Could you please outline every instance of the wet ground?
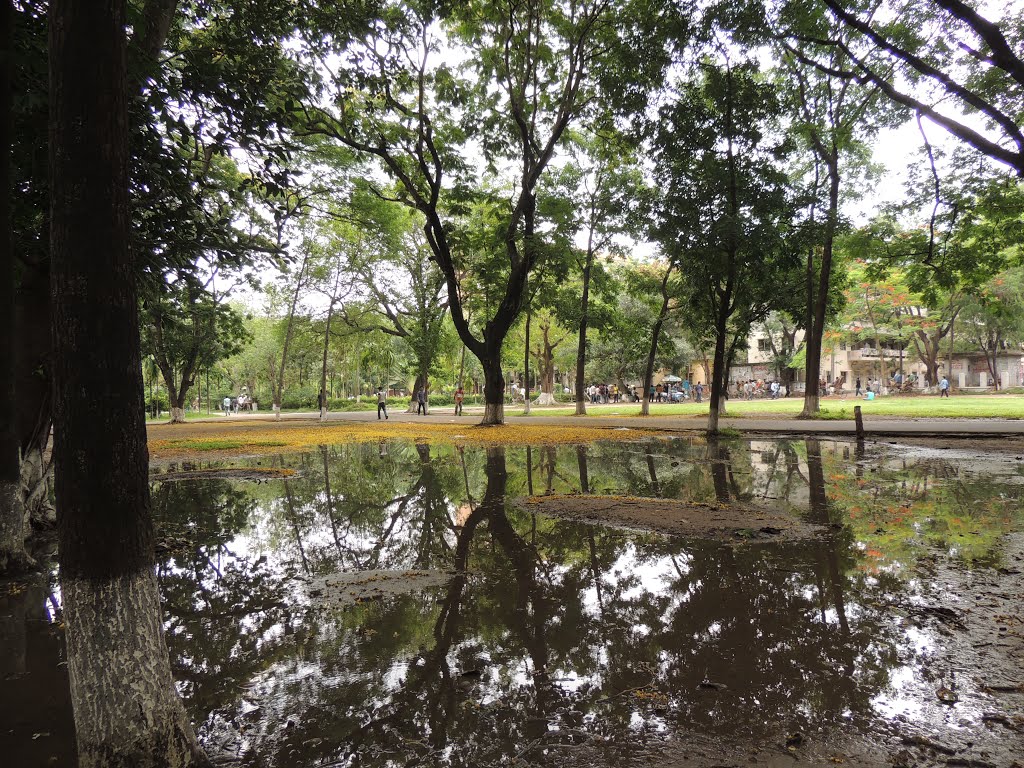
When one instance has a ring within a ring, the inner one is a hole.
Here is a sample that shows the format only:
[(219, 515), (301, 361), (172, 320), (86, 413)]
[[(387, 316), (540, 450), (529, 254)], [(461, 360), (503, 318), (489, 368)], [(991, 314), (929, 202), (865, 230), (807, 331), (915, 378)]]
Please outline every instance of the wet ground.
[[(340, 446), (243, 462), (162, 465), (154, 475), (153, 496), (160, 527), (160, 574), (172, 668), (201, 738), (217, 760), (244, 766), (706, 766), (759, 765), (1024, 766), (1024, 462), (1017, 454), (974, 444), (947, 447), (810, 440), (732, 440), (710, 445), (698, 437), (539, 448), (464, 448), (396, 442)], [(62, 656), (59, 592), (51, 578), (0, 586), (0, 752), (12, 766), (73, 765), (73, 731)], [(631, 507), (626, 525), (615, 500), (642, 507), (644, 496), (673, 501), (650, 507), (669, 517), (678, 509), (731, 510), (729, 527), (712, 531), (652, 523)], [(527, 498), (571, 501), (568, 512), (522, 501)], [(736, 509), (750, 515), (749, 528), (736, 521)]]

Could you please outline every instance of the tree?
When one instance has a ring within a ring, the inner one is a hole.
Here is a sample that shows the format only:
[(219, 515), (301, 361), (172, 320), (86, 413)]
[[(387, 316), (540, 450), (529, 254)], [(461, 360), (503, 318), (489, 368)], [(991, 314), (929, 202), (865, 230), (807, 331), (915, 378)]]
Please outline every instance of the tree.
[(795, 208), (782, 162), (791, 148), (778, 123), (780, 104), (778, 92), (763, 79), (754, 60), (732, 61), (733, 52), (720, 42), (715, 52), (695, 62), (677, 88), (677, 100), (661, 109), (662, 122), (656, 138), (656, 171), (663, 194), (654, 234), (672, 263), (678, 265), (684, 282), (682, 292), (688, 311), (688, 325), (714, 331), (714, 355), (711, 379), (709, 432), (717, 432), (719, 414), (724, 404), (729, 367), (738, 348), (745, 344), (752, 324), (762, 321), (794, 289), (795, 250), (788, 237)]
[(312, 285), (328, 302), (324, 323), (323, 346), (318, 397), (318, 405), (320, 412), (320, 420), (325, 421), (327, 416), (329, 393), (327, 383), (332, 324), (336, 311), (351, 291), (351, 282), (346, 278), (345, 263), (339, 255), (333, 252), (333, 248), (329, 247), (319, 254), (311, 270)]
[[(893, 101), (928, 119), (982, 154), (1010, 167), (1019, 176), (1024, 176), (1024, 134), (1021, 130), (1019, 104), (1024, 78), (1024, 60), (1013, 47), (1020, 44), (1015, 19), (1009, 15), (992, 22), (964, 0), (917, 0), (895, 9), (874, 6), (867, 12), (849, 8), (839, 0), (822, 0), (845, 29), (855, 33), (855, 41), (839, 36), (830, 37), (826, 43), (841, 51), (853, 65), (836, 74), (875, 85)], [(964, 115), (978, 114), (986, 124), (980, 129)]]
[(674, 260), (670, 259), (665, 262), (656, 264), (644, 269), (639, 269), (631, 278), (631, 293), (635, 296), (642, 293), (648, 296), (656, 296), (654, 322), (651, 330), (642, 383), (642, 395), (641, 416), (648, 416), (650, 412), (650, 393), (653, 383), (655, 362), (662, 338), (662, 330), (671, 312), (679, 307), (678, 296), (680, 292), (678, 266)]
[[(567, 234), (585, 239), (585, 244), (575, 254), (576, 266), (583, 279), (575, 313), (579, 328), (576, 361), (575, 394), (576, 415), (586, 415), (586, 387), (587, 335), (592, 319), (591, 293), (593, 271), (601, 266), (595, 263), (597, 255), (608, 255), (621, 251), (616, 242), (616, 237), (623, 234), (639, 234), (640, 226), (638, 212), (645, 208), (646, 190), (635, 152), (626, 137), (596, 125), (593, 135), (579, 135), (570, 151), (572, 162), (561, 169), (556, 178), (555, 189), (565, 208), (560, 228), (570, 230)], [(568, 320), (567, 313), (562, 311), (563, 320)]]
[[(218, 156), (245, 156), (255, 183), (280, 175), (281, 148), (276, 133), (266, 130), (269, 100), (253, 96), (267, 93), (266, 81), (279, 72), (280, 51), (267, 28), (288, 15), (269, 11), (288, 9), (288, 3), (265, 0), (223, 14), (222, 8), (163, 0), (141, 0), (128, 7), (128, 23), (133, 32), (127, 54), (129, 65), (130, 180), (133, 245), (139, 255), (135, 264), (151, 288), (168, 269), (184, 270), (196, 261), (197, 244), (235, 237), (233, 217), (200, 210), (211, 186), (192, 171), (210, 166)], [(47, 458), (53, 409), (50, 367), (52, 362), (48, 207), (50, 178), (47, 160), (47, 3), (36, 0), (16, 4), (15, 49), (14, 152), (12, 230), (17, 263), (14, 337), (16, 345), (14, 388), (24, 502), (33, 516), (47, 512), (50, 464)], [(270, 146), (277, 154), (261, 154)]]
[[(660, 307), (651, 303), (652, 295), (656, 297), (657, 284), (653, 284), (647, 279), (635, 280), (635, 263), (615, 270), (609, 284), (620, 289), (613, 306), (605, 308), (590, 351), (587, 373), (591, 380), (614, 380), (621, 391), (626, 392), (627, 379), (646, 381), (652, 335), (651, 318), (657, 316)], [(659, 360), (665, 361), (676, 350), (670, 333), (661, 333), (659, 328), (659, 337), (656, 344), (656, 361), (650, 365), (652, 373)]]
[(213, 283), (216, 273), (203, 286), (187, 275), (168, 285), (165, 291), (144, 302), (141, 312), (144, 324), (142, 331), (142, 352), (152, 356), (167, 388), (172, 423), (183, 423), (188, 394), (201, 372), (240, 351), (247, 337), (241, 314), (226, 302), (232, 289), (217, 291)]
[[(369, 199), (364, 195), (355, 201), (352, 212), (363, 224), (359, 232), (347, 225), (350, 245), (345, 249), (346, 269), (364, 300), (360, 312), (342, 311), (342, 319), (349, 327), (361, 332), (379, 331), (400, 340), (412, 354), (416, 364), (413, 391), (429, 390), (431, 374), (443, 338), (444, 322), (449, 307), (445, 294), (445, 278), (432, 257), (432, 252), (420, 227), (421, 219), (415, 211), (404, 210)], [(411, 398), (408, 413), (416, 412), (415, 398)]]
[(21, 447), (16, 425), (15, 378), (15, 268), (11, 229), (11, 190), (12, 104), (13, 32), (14, 11), (9, 1), (0, 4), (0, 310), (4, 313), (0, 323), (7, 329), (0, 340), (0, 451), (0, 574), (16, 573), (25, 569), (32, 562), (25, 548), (29, 522), (21, 490)]
[[(840, 229), (840, 201), (843, 182), (849, 183), (853, 175), (864, 167), (865, 141), (875, 134), (885, 118), (876, 107), (881, 94), (877, 85), (844, 75), (851, 65), (846, 53), (849, 34), (827, 15), (798, 0), (781, 9), (780, 54), (784, 72), (792, 82), (791, 97), (796, 115), (796, 126), (813, 155), (806, 253), (806, 309), (802, 324), (805, 331), (805, 395), (801, 418), (814, 418), (819, 412), (819, 381), (823, 339), (829, 316), (835, 242)], [(840, 41), (841, 45), (822, 44), (823, 39)], [(824, 174), (825, 195), (821, 200), (822, 170)], [(818, 222), (819, 207), (823, 208), (824, 222)]]
[(157, 586), (142, 389), (136, 275), (130, 243), (125, 2), (86, 5), (72, 0), (55, 0), (49, 7), (51, 108), (50, 131), (50, 246), (53, 307), (55, 457), (60, 576), (67, 633), (67, 658), (81, 766), (182, 766), (207, 764), (175, 689), (162, 630), (162, 614)]
[(984, 354), (987, 368), (996, 390), (1002, 387), (998, 366), (998, 356), (1011, 345), (1018, 350), (1024, 341), (1024, 268), (1018, 267), (1003, 272), (984, 285), (980, 291), (966, 300), (961, 315), (961, 327), (979, 350)]
[[(448, 8), (439, 16), (432, 5), (386, 4), (378, 20), (352, 37), (347, 30), (311, 29), (304, 53), (313, 60), (310, 80), (321, 86), (302, 100), (301, 131), (329, 136), (364, 156), (376, 158), (400, 191), (390, 198), (422, 213), (427, 242), (446, 282), (450, 310), (458, 335), (483, 366), (485, 385), (485, 424), (503, 423), (504, 381), (501, 362), (502, 346), (523, 305), (527, 279), (541, 255), (537, 216), (537, 190), (568, 129), (598, 96), (604, 62), (623, 52), (620, 35), (643, 50), (663, 45), (661, 38), (637, 39), (635, 29), (646, 29), (649, 10), (644, 4), (599, 0), (573, 4), (549, 0), (529, 0), (525, 2), (469, 3)], [(500, 167), (511, 168), (498, 239), (490, 246), (503, 260), (496, 285), (501, 296), (488, 317), (479, 319), (475, 333), (464, 310), (467, 277), (478, 268), (457, 251), (453, 237), (466, 201), (479, 196), (481, 186), (470, 170), (467, 151), (481, 152), (492, 177)], [(435, 63), (434, 53), (445, 43), (459, 50), (470, 78), (460, 78), (451, 66)], [(628, 59), (636, 64), (639, 83), (664, 57), (639, 58), (630, 50)]]

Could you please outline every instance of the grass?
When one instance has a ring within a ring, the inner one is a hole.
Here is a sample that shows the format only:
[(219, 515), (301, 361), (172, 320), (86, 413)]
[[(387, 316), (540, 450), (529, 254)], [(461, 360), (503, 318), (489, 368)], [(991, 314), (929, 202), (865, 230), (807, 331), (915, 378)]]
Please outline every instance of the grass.
[[(215, 409), (208, 415), (204, 409), (199, 412), (186, 411), (185, 415), (186, 421), (192, 421), (200, 419), (215, 418), (222, 415), (222, 412)], [(151, 413), (147, 412), (146, 420), (148, 424), (156, 424), (169, 422), (171, 417), (169, 412), (163, 411), (159, 417), (154, 418)]]
[(177, 425), (151, 425), (148, 430), (151, 458), (185, 457), (199, 453), (216, 453), (223, 456), (272, 453), (281, 448), (299, 450), (325, 445), (400, 439), (414, 440), (418, 443), (441, 443), (478, 446), (579, 444), (597, 440), (641, 438), (660, 433), (638, 426), (625, 431), (612, 431), (606, 428), (579, 424), (560, 426), (523, 423), (507, 425), (501, 428), (479, 427), (474, 425), (431, 422), (415, 422), (339, 421), (326, 424), (312, 424), (300, 422), (247, 421), (225, 422)]
[[(937, 396), (883, 397), (870, 402), (850, 397), (843, 400), (829, 398), (822, 401), (821, 419), (829, 420), (853, 420), (853, 406), (860, 405), (864, 416), (918, 418), (987, 418), (1024, 419), (1024, 395), (987, 395), (955, 396), (941, 399)], [(730, 418), (793, 418), (802, 410), (803, 401), (798, 396), (776, 400), (729, 401), (726, 416)], [(701, 417), (707, 414), (709, 405), (704, 403), (651, 404), (650, 411), (652, 416)], [(639, 404), (622, 403), (588, 407), (588, 416), (638, 416), (640, 409)], [(533, 416), (561, 416), (574, 414), (574, 408), (542, 408), (535, 406), (530, 410)], [(506, 415), (522, 417), (522, 408), (506, 408)]]
[(166, 445), (171, 451), (192, 452), (219, 451), (289, 446), (289, 442), (277, 440), (252, 439), (202, 438), (194, 439), (166, 440)]

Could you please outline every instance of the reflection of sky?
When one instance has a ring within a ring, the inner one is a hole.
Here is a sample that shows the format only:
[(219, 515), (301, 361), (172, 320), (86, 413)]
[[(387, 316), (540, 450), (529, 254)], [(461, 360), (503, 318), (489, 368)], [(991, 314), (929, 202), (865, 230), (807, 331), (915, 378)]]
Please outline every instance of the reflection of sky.
[[(566, 626), (565, 603), (547, 611), (547, 680), (572, 707), (579, 707), (593, 727), (614, 728), (618, 717), (628, 730), (672, 731), (681, 726), (640, 698), (627, 695), (603, 704), (595, 697), (612, 696), (654, 676), (656, 694), (693, 717), (712, 717), (715, 698), (700, 699), (693, 690), (661, 690), (672, 681), (686, 681), (686, 671), (666, 630), (678, 622), (694, 638), (688, 649), (710, 673), (729, 661), (719, 654), (735, 652), (736, 622), (725, 606), (698, 626), (690, 617), (708, 612), (706, 591), (724, 589), (718, 569), (732, 567), (701, 551), (701, 545), (596, 528), (598, 540), (615, 543), (600, 571), (602, 604), (581, 543), (586, 527), (542, 521), (536, 542), (545, 559), (534, 586), (544, 600), (577, 600), (582, 627)], [(879, 622), (898, 583), (903, 605), (924, 605), (923, 583), (892, 564), (869, 573), (842, 571), (845, 616), (839, 616), (829, 584), (815, 583), (815, 557), (805, 553), (795, 560), (754, 561), (771, 580), (771, 590), (752, 601), (752, 616), (761, 616), (763, 600), (785, 600), (777, 608), (813, 634), (828, 628), (815, 642), (847, 643), (854, 666), (850, 690), (867, 694), (863, 704), (852, 704), (815, 688), (818, 660), (801, 658), (800, 638), (775, 625), (750, 627), (751, 644), (794, 677), (762, 690), (718, 692), (723, 701), (744, 702), (716, 715), (721, 723), (747, 727), (770, 727), (772, 710), (743, 714), (743, 707), (783, 707), (773, 697), (792, 686), (791, 715), (810, 721), (843, 722), (852, 717), (907, 718), (914, 723), (943, 723), (949, 709), (934, 702), (934, 684), (923, 682), (920, 664), (941, 642), (934, 631)], [(361, 718), (397, 700), (422, 667), (421, 651), (429, 650), (442, 589), (418, 597), (378, 601), (368, 613), (346, 611), (313, 616), (317, 629), (313, 641), (294, 638), (297, 621), (264, 629), (258, 648), (285, 649), (282, 655), (252, 677), (236, 703), (261, 723), (253, 742), (288, 738), (278, 731), (282, 722), (345, 703)], [(299, 540), (313, 570), (348, 567), (376, 552), (379, 568), (414, 568), (424, 511), (416, 500), (401, 509), (396, 501), (367, 499), (354, 525), (344, 519), (353, 511), (340, 478), (331, 478), (336, 517), (344, 551), (338, 552), (315, 470), (307, 466), (308, 478), (290, 480), (294, 512), (282, 497), (260, 497), (245, 529), (231, 537), (215, 561), (219, 568), (266, 558), (265, 569), (290, 585), (286, 591), (294, 608), (310, 607), (291, 575), (301, 564)], [(485, 522), (475, 535), (469, 562), (473, 573), (462, 601), (461, 624), (444, 658), (455, 679), (470, 661), (481, 668), (480, 677), (457, 687), (457, 694), (484, 710), (536, 697), (541, 684), (529, 644), (537, 627), (493, 626), (484, 610), (510, 611), (517, 585)], [(805, 452), (789, 453), (789, 475), (785, 457), (770, 443), (757, 446), (756, 457), (731, 448), (740, 490), (754, 499), (782, 499), (780, 506), (806, 506), (808, 469)], [(689, 442), (658, 441), (656, 467), (661, 492), (687, 498), (713, 493), (704, 465)], [(647, 483), (648, 458), (633, 445), (621, 461), (611, 446), (590, 446), (590, 487), (632, 490), (630, 474)], [(448, 568), (457, 532), (450, 524), (468, 504), (460, 486), (445, 486), (439, 512), (449, 524), (434, 531), (447, 548), (432, 550), (430, 567)], [(357, 617), (382, 628), (403, 614), (423, 625), (386, 653), (380, 649), (390, 638), (368, 639), (353, 623)], [(576, 450), (559, 450), (558, 492), (574, 492)], [(416, 478), (416, 466), (396, 475), (394, 494), (397, 499)], [(904, 471), (901, 459), (886, 455), (874, 464), (888, 472)], [(220, 589), (218, 574), (209, 569), (198, 574), (204, 590)], [(531, 621), (539, 614), (531, 596), (525, 619), (510, 612), (505, 621)], [(865, 555), (865, 542), (853, 542), (849, 565)], [(209, 663), (179, 648), (179, 661), (199, 665)], [(705, 486), (695, 492), (689, 476), (700, 466)], [(245, 615), (238, 626), (253, 633), (262, 625)], [(197, 576), (184, 566), (166, 570), (179, 577)], [(649, 651), (648, 673), (632, 668)], [(518, 535), (528, 539), (527, 529), (510, 514)], [(483, 489), (475, 479), (471, 491), (479, 504)], [(902, 652), (899, 661), (884, 660), (893, 647)], [(849, 623), (851, 636), (842, 640), (839, 625)], [(826, 462), (838, 455), (823, 441)], [(478, 461), (481, 455), (467, 448), (467, 461)], [(965, 710), (965, 719), (975, 721), (981, 714)], [(510, 449), (508, 463), (523, 459)], [(535, 467), (534, 485), (545, 482)], [(576, 596), (564, 590), (578, 582)], [(479, 465), (468, 474), (480, 478)]]

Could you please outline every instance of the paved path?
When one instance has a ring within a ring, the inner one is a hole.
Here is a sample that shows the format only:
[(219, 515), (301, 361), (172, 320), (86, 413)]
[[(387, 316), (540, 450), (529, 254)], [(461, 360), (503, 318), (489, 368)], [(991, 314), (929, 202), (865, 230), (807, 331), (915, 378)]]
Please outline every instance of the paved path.
[[(866, 436), (1011, 437), (1024, 437), (1024, 420), (1007, 419), (901, 418), (865, 416), (864, 420)], [(704, 431), (707, 427), (707, 417), (669, 416), (544, 416), (540, 410), (528, 417), (512, 414), (506, 417), (508, 423), (538, 425), (567, 425), (614, 428), (620, 427), (643, 428), (671, 431)], [(744, 418), (722, 418), (720, 426), (753, 433), (855, 435), (855, 423), (851, 420), (801, 420), (789, 418)], [(433, 408), (429, 416), (419, 416), (396, 410), (390, 412), (391, 421), (454, 423), (474, 424), (479, 422), (483, 409), (467, 409), (464, 416), (455, 416), (452, 408)], [(189, 420), (189, 424), (205, 422), (227, 424), (253, 420), (274, 420), (273, 414), (268, 413), (212, 416), (206, 419)], [(376, 421), (376, 411), (328, 413), (328, 421)], [(318, 420), (317, 413), (287, 413), (281, 415), (281, 421)]]

